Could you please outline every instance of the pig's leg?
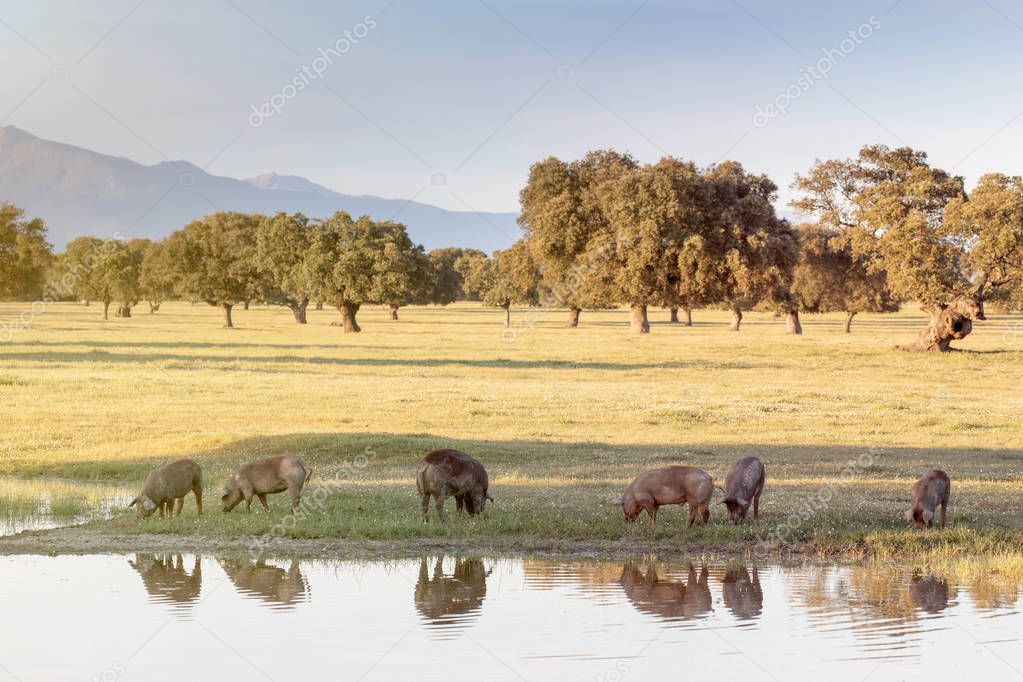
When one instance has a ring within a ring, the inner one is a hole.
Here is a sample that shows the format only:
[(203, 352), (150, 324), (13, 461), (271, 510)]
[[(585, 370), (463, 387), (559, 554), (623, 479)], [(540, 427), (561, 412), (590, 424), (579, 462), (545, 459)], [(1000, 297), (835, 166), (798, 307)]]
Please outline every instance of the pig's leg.
[(421, 507), (423, 522), (428, 523), (429, 503), (430, 493), (421, 493), (420, 496)]
[(446, 522), (446, 517), (444, 511), (444, 507), (445, 497), (443, 492), (434, 495), (435, 499), (435, 505), (438, 516), (441, 522)]
[(759, 500), (762, 492), (761, 488), (754, 496), (753, 502), (754, 514), (754, 518), (757, 519), (759, 518)]
[(941, 504), (940, 527), (944, 530), (946, 523), (946, 513), (947, 501), (943, 501)]
[(689, 520), (688, 518), (687, 528), (691, 528), (695, 522), (697, 511), (697, 507), (693, 504), (689, 502)]
[(269, 511), (268, 503), (267, 502), (265, 493), (261, 493), (256, 495), (257, 496), (263, 507), (265, 511)]
[(196, 499), (197, 513), (200, 517), (203, 512), (202, 498), (203, 490), (201, 482), (193, 487), (193, 493)]
[(246, 479), (239, 482), (239, 486), (245, 500), (247, 513), (251, 513), (251, 505), (254, 494), (253, 486)]
[(175, 515), (180, 516), (182, 512), (184, 504), (184, 496), (176, 499), (175, 504)]
[(160, 503), (157, 508), (159, 513), (160, 518), (164, 517), (165, 505), (165, 503)]
[(300, 506), (301, 494), (301, 488), (292, 491), (291, 496), (291, 508), (293, 512), (297, 510)]
[(700, 507), (702, 517), (703, 525), (707, 525), (710, 515), (709, 503), (703, 503)]
[(644, 509), (646, 510), (648, 517), (649, 526), (653, 528), (655, 524), (658, 508), (657, 504), (653, 502), (644, 502)]
[(456, 505), (456, 511), (460, 512), (464, 511), (466, 498), (464, 494), (455, 495)]

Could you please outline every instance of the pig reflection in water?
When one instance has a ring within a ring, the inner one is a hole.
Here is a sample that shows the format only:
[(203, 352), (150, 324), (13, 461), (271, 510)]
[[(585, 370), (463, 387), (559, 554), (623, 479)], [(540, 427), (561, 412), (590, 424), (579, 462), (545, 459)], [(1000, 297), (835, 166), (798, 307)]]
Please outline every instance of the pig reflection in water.
[(287, 569), (268, 564), (264, 560), (252, 561), (241, 559), (221, 559), (219, 563), (228, 577), (240, 593), (257, 598), (272, 605), (291, 607), (296, 603), (306, 600), (307, 582), (300, 570), (299, 562), (293, 559)]
[(452, 575), (445, 575), (443, 569), (443, 557), (438, 557), (435, 562), (431, 578), (427, 557), (422, 559), (414, 595), (415, 608), (432, 625), (438, 626), (451, 625), (463, 621), (462, 616), (479, 611), (486, 596), (486, 580), (492, 570), (487, 571), (482, 560), (457, 558)]
[(933, 576), (913, 576), (909, 585), (909, 596), (911, 601), (916, 608), (927, 613), (938, 613), (949, 607), (950, 589), (947, 581)]
[(754, 619), (762, 613), (764, 596), (760, 582), (757, 568), (753, 568), (752, 578), (746, 566), (729, 566), (726, 570), (722, 583), (722, 595), (725, 605), (737, 619), (744, 620)]
[(152, 554), (138, 553), (133, 561), (129, 559), (129, 565), (139, 573), (152, 602), (171, 603), (184, 607), (192, 605), (200, 596), (202, 576), (200, 556), (194, 557), (191, 573), (186, 572), (184, 559), (181, 554), (160, 556)]
[(698, 575), (693, 563), (689, 563), (687, 580), (662, 578), (658, 577), (656, 564), (648, 565), (645, 573), (633, 563), (625, 563), (622, 571), (621, 584), (628, 599), (639, 611), (670, 620), (687, 620), (701, 617), (712, 611), (712, 597), (708, 581), (708, 568), (703, 564)]

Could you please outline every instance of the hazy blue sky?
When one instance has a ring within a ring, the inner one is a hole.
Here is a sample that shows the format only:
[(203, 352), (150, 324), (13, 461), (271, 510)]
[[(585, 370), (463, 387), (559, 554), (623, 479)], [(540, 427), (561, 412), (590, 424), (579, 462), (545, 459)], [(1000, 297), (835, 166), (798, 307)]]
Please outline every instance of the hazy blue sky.
[[(908, 144), (929, 151), (934, 162), (974, 180), (983, 171), (1019, 172), (1023, 139), (1023, 7), (1008, 0), (826, 2), (822, 1), (512, 0), (293, 2), (258, 0), (142, 0), (58, 1), (10, 0), (0, 3), (0, 120), (46, 137), (146, 162), (185, 158), (218, 174), (246, 177), (271, 171), (301, 175), (343, 192), (409, 197), (455, 209), (513, 210), (530, 163), (551, 154), (571, 159), (597, 146), (628, 150), (645, 162), (670, 153), (707, 165), (727, 156), (771, 175), (783, 189), (817, 157), (848, 156), (864, 143)], [(252, 106), (269, 101), (299, 74), (346, 34), (359, 37), (300, 92), (287, 91), (281, 111), (252, 128)], [(754, 114), (792, 86), (800, 91), (783, 115), (754, 122)], [(800, 76), (806, 66), (816, 63), (832, 49), (830, 77)], [(839, 55), (850, 30), (870, 35)], [(430, 185), (432, 173), (447, 173), (447, 185)]]

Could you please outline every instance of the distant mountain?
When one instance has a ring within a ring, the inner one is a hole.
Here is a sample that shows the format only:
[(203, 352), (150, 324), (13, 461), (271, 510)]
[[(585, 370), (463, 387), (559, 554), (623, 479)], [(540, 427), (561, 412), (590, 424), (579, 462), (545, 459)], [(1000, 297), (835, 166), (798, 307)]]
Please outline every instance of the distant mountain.
[(311, 217), (325, 217), (340, 209), (357, 216), (367, 214), (377, 219), (394, 219), (406, 225), (412, 238), (430, 249), (443, 246), (466, 246), (490, 251), (506, 247), (520, 235), (515, 213), (482, 213), (450, 211), (419, 202), (342, 194), (297, 176), (264, 175), (246, 180), (215, 176), (186, 161), (164, 162), (151, 166), (36, 137), (16, 127), (0, 127), (0, 201), (10, 201), (34, 217), (43, 217), (50, 230), (50, 239), (59, 250), (68, 240), (83, 234), (110, 236), (116, 231), (125, 238), (141, 236), (159, 238), (201, 216), (220, 210), (267, 213), (299, 211)]

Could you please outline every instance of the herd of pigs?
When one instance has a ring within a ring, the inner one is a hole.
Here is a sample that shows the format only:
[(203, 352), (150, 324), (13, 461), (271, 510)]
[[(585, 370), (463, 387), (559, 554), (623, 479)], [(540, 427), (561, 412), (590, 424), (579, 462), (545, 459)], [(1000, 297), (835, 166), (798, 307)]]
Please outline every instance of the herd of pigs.
[[(716, 487), (711, 475), (698, 467), (677, 465), (650, 470), (640, 474), (614, 503), (621, 506), (626, 520), (632, 522), (645, 510), (650, 524), (654, 525), (659, 507), (666, 505), (689, 505), (688, 528), (693, 525), (699, 512), (704, 524), (709, 521), (711, 498), (715, 488), (723, 492), (729, 519), (734, 525), (743, 522), (752, 504), (754, 518), (759, 518), (760, 499), (764, 490), (766, 473), (763, 463), (757, 457), (745, 457), (736, 462), (726, 476), (724, 488)], [(457, 510), (473, 515), (482, 514), (487, 500), (491, 500), (487, 471), (479, 461), (463, 452), (452, 449), (438, 449), (427, 454), (417, 468), (416, 481), (424, 522), (428, 521), (430, 498), (434, 499), (437, 515), (445, 522), (444, 504), (448, 497), (454, 497)], [(228, 480), (220, 492), (221, 508), (230, 513), (243, 499), (249, 512), (253, 497), (257, 498), (269, 510), (266, 495), (289, 491), (293, 511), (299, 507), (303, 487), (311, 475), (311, 470), (298, 456), (282, 455), (242, 465)], [(179, 459), (152, 471), (146, 479), (142, 492), (128, 506), (135, 506), (140, 517), (148, 517), (156, 510), (162, 515), (180, 514), (187, 494), (194, 493), (198, 512), (202, 514), (202, 468), (192, 459)], [(940, 508), (940, 526), (944, 529), (950, 492), (950, 479), (944, 471), (932, 470), (921, 476), (911, 491), (912, 504), (905, 517), (918, 528), (933, 526), (936, 511)]]

